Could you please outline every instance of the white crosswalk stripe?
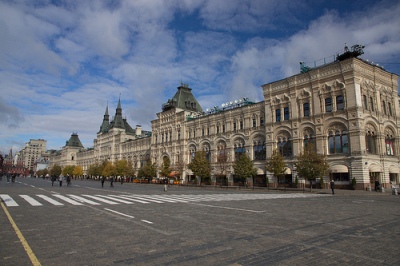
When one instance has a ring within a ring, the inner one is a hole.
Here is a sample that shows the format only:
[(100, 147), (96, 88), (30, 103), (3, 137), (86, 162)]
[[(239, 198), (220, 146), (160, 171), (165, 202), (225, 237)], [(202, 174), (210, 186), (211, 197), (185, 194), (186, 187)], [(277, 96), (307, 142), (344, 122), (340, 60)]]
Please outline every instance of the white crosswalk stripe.
[(40, 198), (41, 198), (50, 203), (57, 206), (61, 206), (64, 205), (64, 204), (57, 201), (45, 195), (36, 195)]
[(41, 206), (44, 204), (42, 204), (33, 198), (27, 195), (19, 195), (20, 197), (24, 199), (28, 202), (33, 206)]
[[(281, 199), (286, 198), (304, 198), (309, 197), (328, 196), (321, 194), (314, 194), (294, 193), (292, 194), (207, 194), (203, 195), (177, 194), (164, 194), (142, 195), (134, 194), (112, 195), (92, 195), (84, 194), (80, 195), (68, 194), (67, 195), (53, 194), (47, 196), (41, 194), (32, 196), (26, 195), (20, 195), (18, 196), (31, 206), (44, 206), (45, 204), (49, 204), (57, 206), (63, 206), (67, 203), (78, 206), (81, 205), (100, 205), (107, 204), (111, 205), (122, 204), (147, 204), (151, 203), (155, 204), (168, 203), (179, 203), (202, 202), (253, 200)], [(6, 194), (0, 194), (0, 199), (4, 202), (7, 207), (14, 207), (21, 206), (12, 197)]]

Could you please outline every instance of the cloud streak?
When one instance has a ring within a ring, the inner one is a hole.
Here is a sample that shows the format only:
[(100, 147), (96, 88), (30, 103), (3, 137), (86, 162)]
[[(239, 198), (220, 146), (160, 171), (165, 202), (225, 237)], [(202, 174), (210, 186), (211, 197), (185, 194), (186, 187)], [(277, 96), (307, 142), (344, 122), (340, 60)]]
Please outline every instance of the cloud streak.
[(261, 85), (299, 72), (299, 62), (304, 61), (311, 65), (333, 57), (342, 50), (344, 43), (350, 45), (358, 43), (366, 45), (364, 57), (376, 62), (390, 63), (385, 66), (389, 71), (400, 73), (400, 20), (397, 15), (400, 11), (400, 4), (392, 1), (375, 1), (363, 0), (358, 5), (313, 1), (294, 2), (285, 0), (275, 1), (251, 1), (231, 0), (228, 5), (223, 0), (122, 1), (60, 1), (56, 4), (44, 1), (0, 1), (0, 91), (1, 131), (0, 150), (6, 154), (11, 145), (18, 151), (32, 138), (48, 139), (48, 149), (59, 149), (69, 138), (72, 132), (77, 132), (84, 146), (90, 148), (102, 121), (107, 102), (112, 117), (121, 94), (123, 114), (131, 125), (141, 124), (145, 130), (151, 130), (150, 123), (161, 110), (161, 105), (174, 95), (180, 82), (188, 83), (204, 109), (242, 96), (258, 101), (262, 100)]

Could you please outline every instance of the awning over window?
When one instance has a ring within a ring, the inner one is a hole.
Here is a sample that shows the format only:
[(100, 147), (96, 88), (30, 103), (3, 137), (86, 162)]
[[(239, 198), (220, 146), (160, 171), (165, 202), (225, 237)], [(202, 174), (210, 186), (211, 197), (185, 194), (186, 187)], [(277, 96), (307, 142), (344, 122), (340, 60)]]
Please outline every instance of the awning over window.
[(286, 168), (285, 174), (289, 174), (287, 175), (291, 174), (291, 169), (290, 168)]
[(398, 173), (396, 174), (400, 173), (400, 169), (396, 166), (393, 165), (389, 167), (389, 173)]
[(379, 165), (373, 164), (369, 166), (369, 172), (382, 172), (382, 171)]
[(261, 175), (265, 174), (263, 169), (259, 168), (257, 168), (257, 175)]
[(333, 173), (348, 173), (348, 167), (345, 165), (334, 165), (330, 167), (330, 171)]

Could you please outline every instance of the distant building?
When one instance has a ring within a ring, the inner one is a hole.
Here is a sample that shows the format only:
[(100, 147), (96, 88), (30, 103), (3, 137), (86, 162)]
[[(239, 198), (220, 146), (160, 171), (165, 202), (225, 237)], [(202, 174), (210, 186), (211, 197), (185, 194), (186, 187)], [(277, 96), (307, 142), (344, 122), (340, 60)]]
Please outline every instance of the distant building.
[(19, 152), (17, 152), (13, 157), (13, 152), (11, 147), (9, 153), (5, 158), (3, 164), (3, 172), (5, 173), (21, 175), (26, 175), (29, 173), (28, 172), (24, 165), (24, 162), (21, 157)]
[(214, 108), (203, 110), (186, 84), (181, 84), (174, 96), (163, 105), (156, 119), (152, 121), (152, 131), (143, 131), (140, 125), (133, 129), (122, 116), (122, 108), (119, 100), (114, 119), (110, 121), (107, 108), (93, 147), (85, 149), (80, 145), (71, 146), (67, 145), (50, 156), (51, 163), (63, 166), (70, 164), (81, 165), (85, 172), (91, 164), (105, 160), (113, 161), (127, 159), (137, 171), (149, 159), (160, 167), (165, 157), (169, 157), (172, 168), (177, 168), (179, 164), (184, 164), (184, 170), (181, 174), (184, 183), (194, 178), (193, 173), (186, 167), (197, 151), (204, 150), (212, 166), (211, 184), (238, 184), (239, 180), (235, 176), (232, 165), (237, 157), (244, 153), (250, 156), (258, 170), (258, 175), (255, 179), (255, 185), (264, 185), (267, 176), (271, 186), (278, 186), (277, 179), (265, 170), (265, 162), (276, 148), (284, 157), (288, 167), (285, 178), (280, 181), (289, 184), (293, 183), (297, 175), (294, 163), (297, 157), (309, 143), (314, 144), (318, 153), (326, 155), (329, 165), (329, 173), (324, 177), (324, 182), (334, 179), (338, 187), (349, 187), (352, 179), (356, 178), (358, 190), (374, 186), (374, 182), (378, 181), (386, 187), (391, 182), (399, 185), (400, 167), (399, 163), (400, 155), (400, 125), (397, 121), (400, 116), (400, 99), (398, 95), (398, 76), (370, 63), (350, 56), (350, 57), (314, 68), (302, 69), (302, 73), (278, 81), (263, 85), (264, 101), (254, 103), (245, 98), (229, 102)]
[(26, 143), (24, 148), (20, 151), (21, 160), (23, 160), (25, 168), (32, 174), (35, 172), (36, 163), (38, 159), (42, 157), (46, 152), (46, 147), (47, 141), (42, 139), (31, 139), (30, 141)]

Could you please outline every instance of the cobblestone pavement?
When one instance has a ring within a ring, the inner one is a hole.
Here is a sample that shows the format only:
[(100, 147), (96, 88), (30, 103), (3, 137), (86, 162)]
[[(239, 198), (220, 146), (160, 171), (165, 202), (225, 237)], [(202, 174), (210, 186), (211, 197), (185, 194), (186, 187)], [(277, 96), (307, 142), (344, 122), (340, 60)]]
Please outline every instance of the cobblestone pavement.
[[(127, 184), (101, 189), (98, 182), (74, 181), (72, 187), (52, 187), (47, 182), (38, 180), (24, 180), (20, 183), (6, 186), (3, 181), (0, 185), (0, 193), (19, 200), (17, 207), (5, 207), (34, 253), (42, 265), (258, 265), (400, 265), (400, 197), (393, 195), (388, 191), (384, 193), (365, 191), (337, 190), (333, 196), (329, 190), (290, 192), (268, 190), (228, 190), (211, 188), (171, 187), (165, 193), (159, 185)], [(32, 206), (18, 195), (34, 197), (38, 194), (53, 195), (57, 193), (63, 195), (117, 195), (152, 196), (164, 199), (198, 197), (214, 198), (215, 200), (170, 202), (142, 204), (90, 205)], [(0, 265), (30, 265), (30, 260), (5, 213), (2, 209), (0, 215)], [(219, 196), (230, 200), (217, 200)], [(258, 195), (263, 199), (251, 199)]]

